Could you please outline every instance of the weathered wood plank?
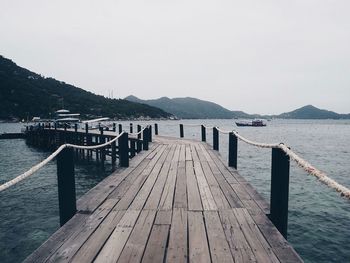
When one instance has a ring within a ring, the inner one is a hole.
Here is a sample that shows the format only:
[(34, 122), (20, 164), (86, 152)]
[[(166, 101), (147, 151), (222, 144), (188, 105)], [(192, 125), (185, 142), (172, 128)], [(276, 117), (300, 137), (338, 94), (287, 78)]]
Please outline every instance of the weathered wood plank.
[(246, 212), (246, 209), (234, 209), (233, 211), (246, 238), (248, 243), (252, 247), (255, 256), (259, 262), (279, 262), (277, 258), (273, 252), (271, 248), (264, 239), (261, 234), (259, 230), (252, 223), (252, 219), (250, 222), (249, 217), (250, 217), (248, 212)]
[(208, 238), (211, 257), (211, 262), (235, 262), (232, 255), (227, 241), (224, 232), (220, 219), (216, 211), (204, 211), (205, 223), (207, 231)]
[(223, 227), (224, 232), (230, 248), (232, 254), (234, 258), (235, 262), (255, 262), (257, 261), (253, 253), (252, 249), (249, 245), (235, 216), (233, 212), (234, 208), (233, 210), (223, 210), (219, 212), (219, 214)]
[(186, 166), (185, 161), (181, 161), (179, 160), (177, 175), (176, 185), (175, 190), (174, 207), (177, 208), (186, 208), (188, 207), (187, 202), (187, 191), (186, 172)]
[(107, 241), (104, 245), (100, 252), (97, 256), (94, 262), (98, 263), (101, 262), (101, 263), (116, 262), (120, 255), (135, 224), (140, 213), (140, 210), (128, 210), (124, 215)]
[(197, 180), (199, 190), (203, 207), (204, 210), (217, 210), (217, 207), (214, 199), (206, 179), (203, 172), (201, 164), (198, 162), (194, 162), (194, 169)]
[(118, 262), (122, 263), (127, 262), (140, 262), (146, 246), (152, 227), (156, 213), (155, 211), (149, 210), (143, 210), (140, 215), (132, 232), (118, 260)]
[(165, 184), (161, 198), (159, 204), (159, 209), (162, 210), (168, 210), (172, 209), (175, 192), (176, 179), (178, 170), (178, 164), (180, 149), (180, 148), (177, 144), (176, 148), (173, 159), (172, 159), (170, 168), (167, 180)]
[(146, 249), (144, 255), (142, 259), (142, 262), (148, 263), (159, 262), (163, 262), (165, 257), (166, 246), (169, 232), (169, 225), (153, 225), (152, 231), (149, 240), (148, 240)]
[(192, 161), (186, 161), (186, 172), (187, 190), (187, 194), (188, 210), (195, 211), (202, 211), (203, 209), (200, 196), (198, 187), (196, 177), (194, 172), (193, 163)]
[(188, 236), (189, 242), (189, 262), (197, 262), (202, 263), (207, 262), (211, 262), (209, 251), (208, 243), (205, 226), (204, 224), (202, 212), (188, 211), (188, 232), (189, 238)]
[(170, 262), (174, 263), (179, 262), (187, 262), (188, 256), (188, 247), (187, 216), (187, 210), (180, 208), (174, 208), (171, 226), (169, 239), (169, 243), (166, 262)]
[(89, 216), (89, 217), (84, 224), (80, 226), (80, 231), (78, 231), (73, 235), (68, 238), (64, 243), (48, 260), (50, 262), (58, 262), (69, 261), (78, 250), (85, 242), (94, 231), (111, 211), (115, 204), (113, 200), (107, 200), (98, 208), (97, 208), (95, 213)]
[(162, 211), (158, 211), (157, 214), (154, 224), (158, 224), (161, 225), (163, 224), (170, 225), (172, 220), (172, 210), (160, 210)]
[(121, 211), (113, 210), (103, 221), (96, 229), (93, 233), (88, 239), (80, 248), (74, 256), (72, 260), (74, 262), (92, 262), (108, 238), (114, 230), (120, 220), (125, 214), (125, 210)]
[(168, 146), (163, 155), (159, 158), (159, 162), (156, 163), (153, 170), (147, 178), (145, 182), (142, 186), (139, 192), (138, 192), (130, 206), (130, 209), (138, 210), (142, 209), (155, 183), (168, 155), (170, 151), (170, 146), (169, 148)]
[(175, 152), (175, 145), (171, 145), (170, 151), (166, 159), (163, 163), (163, 165), (155, 183), (149, 196), (145, 205), (144, 209), (157, 209), (161, 196), (162, 195), (165, 183), (168, 177), (169, 171), (171, 165), (171, 161)]

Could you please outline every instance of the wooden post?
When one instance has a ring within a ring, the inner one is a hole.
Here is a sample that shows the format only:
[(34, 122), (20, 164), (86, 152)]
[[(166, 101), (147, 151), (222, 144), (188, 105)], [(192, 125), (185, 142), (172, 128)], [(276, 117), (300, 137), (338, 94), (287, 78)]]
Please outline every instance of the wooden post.
[(130, 139), (130, 158), (133, 158), (135, 156), (136, 150), (136, 142), (133, 138), (131, 141)]
[(144, 129), (143, 132), (143, 137), (142, 135), (143, 141), (143, 150), (147, 150), (149, 149), (148, 144), (149, 135), (148, 134), (149, 130), (148, 127)]
[(158, 125), (156, 122), (154, 125), (155, 135), (158, 135)]
[(123, 129), (122, 131), (122, 124), (120, 124), (118, 125), (119, 133), (119, 134), (122, 133)]
[(288, 208), (289, 186), (289, 179), (290, 159), (288, 155), (286, 155), (284, 151), (278, 148), (272, 148), (272, 160), (271, 183), (270, 211), (270, 218), (271, 220), (282, 235), (287, 239), (288, 213)]
[(152, 126), (150, 125), (148, 125), (149, 133), (148, 131), (149, 138), (149, 142), (152, 142)]
[(128, 139), (128, 133), (124, 133), (118, 138), (119, 158), (120, 166), (123, 167), (129, 167), (129, 158)]
[(56, 132), (57, 129), (57, 122), (54, 122), (54, 128)]
[[(137, 135), (138, 140), (137, 143), (137, 153), (141, 152), (142, 148), (141, 135), (141, 133)], [(139, 133), (141, 130), (141, 125), (137, 125), (137, 132)]]
[(184, 133), (183, 124), (180, 124), (180, 138), (183, 138), (184, 137)]
[[(104, 165), (105, 157), (105, 147), (102, 147), (100, 150), (100, 155), (101, 155), (100, 157), (102, 165)], [(105, 139), (103, 135), (103, 127), (100, 127), (100, 135), (101, 133), (100, 140), (100, 144), (101, 144), (105, 143)]]
[(116, 132), (116, 123), (113, 123), (113, 132)]
[(85, 123), (85, 133), (88, 134), (88, 123)]
[(133, 125), (134, 124), (130, 123), (130, 133), (133, 133)]
[(116, 141), (114, 141), (111, 145), (111, 152), (112, 166), (114, 167), (116, 163)]
[(60, 222), (61, 227), (69, 220), (73, 217), (76, 212), (76, 197), (75, 186), (74, 163), (74, 156), (72, 148), (66, 148), (61, 151), (57, 157), (57, 167), (58, 189), (59, 206)]
[(237, 168), (237, 150), (238, 142), (237, 138), (232, 131), (231, 133), (230, 131), (229, 136), (229, 147), (228, 162), (228, 166), (230, 167), (234, 167), (236, 170)]
[(206, 142), (206, 129), (204, 125), (201, 125), (201, 138), (202, 142)]
[(218, 151), (219, 149), (219, 133), (216, 127), (213, 127), (213, 149)]

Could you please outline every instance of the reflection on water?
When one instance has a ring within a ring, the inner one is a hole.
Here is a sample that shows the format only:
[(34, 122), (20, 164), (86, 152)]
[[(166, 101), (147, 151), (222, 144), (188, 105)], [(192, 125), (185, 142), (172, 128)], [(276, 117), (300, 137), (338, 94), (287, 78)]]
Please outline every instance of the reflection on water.
[[(350, 262), (350, 203), (292, 164), (291, 171), (288, 239), (293, 246), (306, 262)], [(30, 178), (0, 194), (0, 208), (2, 212), (0, 218), (0, 257), (2, 262), (19, 262), (43, 242), (59, 227), (58, 212), (56, 168), (55, 161), (45, 167)], [(339, 182), (350, 187), (350, 178), (348, 172), (350, 168), (350, 121), (342, 121), (324, 120), (320, 121), (302, 120), (274, 120), (267, 123), (268, 127), (258, 128), (236, 128), (233, 120), (183, 120), (182, 123), (194, 123), (212, 125), (217, 125), (224, 129), (235, 129), (244, 136), (253, 140), (272, 143), (277, 142), (285, 142), (295, 151), (307, 160)], [(269, 201), (271, 154), (271, 150), (255, 148), (239, 142), (238, 171)], [(14, 177), (46, 157), (49, 153), (39, 151), (26, 145), (24, 140), (2, 140), (0, 144), (0, 183), (4, 182)], [(76, 166), (76, 174), (77, 194), (81, 195), (109, 174), (108, 167), (103, 171), (94, 165), (84, 165)], [(158, 121), (160, 135), (179, 136), (179, 121)], [(185, 137), (191, 139), (200, 139), (200, 127), (185, 127)], [(220, 135), (220, 152), (225, 160), (227, 157), (227, 136)], [(18, 129), (18, 124), (0, 124), (0, 132)], [(212, 144), (212, 132), (208, 130), (207, 137), (208, 142)], [(123, 121), (124, 127), (129, 124)]]

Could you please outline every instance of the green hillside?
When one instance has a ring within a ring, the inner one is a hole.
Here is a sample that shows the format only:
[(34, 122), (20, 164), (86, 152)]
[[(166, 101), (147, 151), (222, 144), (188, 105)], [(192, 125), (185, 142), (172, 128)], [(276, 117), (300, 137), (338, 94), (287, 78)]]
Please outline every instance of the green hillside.
[(36, 116), (45, 117), (50, 117), (50, 114), (64, 106), (72, 112), (76, 112), (81, 113), (83, 117), (94, 117), (101, 116), (115, 118), (136, 118), (141, 116), (155, 118), (167, 118), (172, 115), (162, 110), (148, 105), (136, 103), (120, 99), (111, 99), (103, 97), (54, 79), (52, 78), (47, 78), (20, 67), (10, 60), (0, 56), (0, 119), (24, 118)]

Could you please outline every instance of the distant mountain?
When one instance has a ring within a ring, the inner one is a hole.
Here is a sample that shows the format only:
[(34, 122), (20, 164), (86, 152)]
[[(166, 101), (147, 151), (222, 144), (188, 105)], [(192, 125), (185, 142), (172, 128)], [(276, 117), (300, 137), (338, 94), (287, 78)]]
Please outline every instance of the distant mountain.
[(80, 113), (84, 116), (94, 117), (101, 116), (115, 118), (149, 117), (152, 118), (167, 118), (172, 115), (160, 109), (147, 105), (120, 99), (111, 99), (103, 97), (54, 79), (52, 78), (46, 78), (40, 75), (18, 66), (10, 60), (0, 56), (0, 119), (23, 118), (36, 116), (45, 117), (49, 117), (49, 114), (63, 107), (63, 106), (71, 111)]
[(285, 119), (350, 119), (350, 114), (339, 114), (335, 112), (317, 108), (315, 106), (311, 105), (307, 105), (307, 106), (302, 107), (293, 111), (285, 113), (283, 113), (274, 117)]
[(142, 103), (156, 107), (157, 107), (176, 116), (180, 118), (189, 119), (220, 119), (243, 118), (252, 118), (256, 115), (252, 115), (239, 111), (231, 111), (215, 103), (194, 98), (189, 97), (181, 98), (175, 98), (171, 99), (167, 97), (162, 97), (158, 99), (148, 100), (142, 100), (132, 95), (125, 98), (127, 100), (135, 102)]

